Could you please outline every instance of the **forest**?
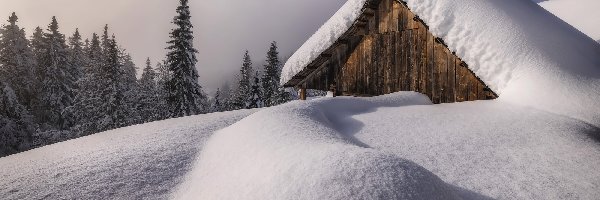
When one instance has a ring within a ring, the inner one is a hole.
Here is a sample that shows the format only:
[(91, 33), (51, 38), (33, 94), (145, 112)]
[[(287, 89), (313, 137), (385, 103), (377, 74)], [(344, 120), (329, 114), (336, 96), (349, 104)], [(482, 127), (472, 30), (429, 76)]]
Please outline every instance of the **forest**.
[[(102, 34), (92, 34), (90, 38), (84, 38), (77, 29), (68, 36), (61, 32), (58, 19), (53, 16), (47, 28), (37, 27), (31, 36), (27, 35), (25, 29), (19, 26), (19, 18), (14, 12), (0, 28), (0, 157), (59, 142), (126, 126), (179, 117), (216, 112), (267, 107), (281, 104), (296, 98), (294, 92), (279, 85), (282, 63), (278, 51), (276, 42), (271, 43), (263, 66), (255, 67), (247, 50), (244, 56), (236, 80), (228, 81), (211, 96), (206, 94), (198, 80), (202, 78), (198, 73), (196, 63), (197, 50), (193, 47), (193, 33), (189, 15), (181, 6), (173, 22), (176, 28), (172, 30), (167, 45), (167, 54), (162, 62), (152, 63), (149, 57), (141, 70), (133, 63), (132, 57), (118, 41), (117, 36), (111, 33), (109, 26), (105, 25)], [(143, 71), (138, 78), (138, 70)]]

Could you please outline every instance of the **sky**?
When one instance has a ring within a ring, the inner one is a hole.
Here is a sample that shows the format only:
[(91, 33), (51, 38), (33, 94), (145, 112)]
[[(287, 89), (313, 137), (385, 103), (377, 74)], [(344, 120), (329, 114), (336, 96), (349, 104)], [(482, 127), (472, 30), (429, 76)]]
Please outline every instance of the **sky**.
[[(228, 81), (232, 82), (240, 67), (244, 51), (249, 49), (255, 68), (262, 68), (271, 41), (278, 41), (281, 57), (288, 57), (297, 49), (325, 22), (342, 6), (345, 0), (190, 0), (195, 39), (194, 44), (199, 51), (197, 67), (200, 75), (200, 82), (206, 92), (211, 93)], [(90, 38), (92, 33), (101, 33), (105, 24), (109, 25), (111, 33), (116, 35), (118, 43), (130, 53), (141, 72), (147, 56), (155, 63), (164, 60), (169, 33), (173, 27), (171, 23), (179, 1), (172, 0), (11, 0), (0, 0), (0, 24), (5, 24), (12, 12), (16, 12), (19, 18), (18, 24), (27, 31), (29, 37), (34, 28), (39, 26), (45, 29), (50, 22), (52, 16), (56, 16), (62, 33), (70, 37), (77, 27), (85, 38)]]

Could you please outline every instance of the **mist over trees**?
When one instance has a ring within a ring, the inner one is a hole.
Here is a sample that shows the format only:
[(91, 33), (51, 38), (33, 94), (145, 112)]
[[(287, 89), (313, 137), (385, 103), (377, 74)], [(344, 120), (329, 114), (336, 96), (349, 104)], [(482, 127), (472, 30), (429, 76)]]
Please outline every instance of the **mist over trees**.
[(77, 30), (67, 35), (60, 30), (60, 21), (54, 16), (45, 28), (37, 27), (29, 38), (18, 24), (19, 19), (16, 14), (12, 13), (5, 24), (0, 27), (0, 157), (46, 145), (117, 128), (171, 118), (214, 112), (258, 108), (279, 105), (295, 98), (293, 94), (279, 85), (282, 63), (277, 48), (277, 43), (273, 42), (266, 53), (265, 66), (255, 67), (248, 51), (243, 55), (239, 73), (236, 79), (225, 83), (218, 89), (213, 97), (208, 97), (199, 83), (200, 76), (196, 67), (198, 51), (193, 46), (193, 28), (187, 0), (180, 0), (173, 22), (174, 26), (167, 44), (168, 52), (163, 61), (153, 64), (149, 57), (141, 70), (142, 74), (139, 80), (136, 76), (138, 69), (132, 60), (131, 56), (119, 43), (118, 37), (111, 33), (109, 26), (105, 25), (102, 34), (93, 33), (88, 39)]
[(278, 48), (276, 42), (272, 42), (266, 54), (265, 66), (254, 68), (252, 60), (248, 51), (244, 53), (239, 73), (236, 77), (234, 88), (227, 83), (217, 90), (217, 94), (212, 101), (212, 110), (216, 112), (221, 111), (227, 111), (241, 109), (248, 109), (274, 106), (285, 103), (289, 101), (297, 98), (290, 89), (283, 88), (279, 83), (282, 68), (284, 63), (279, 56)]

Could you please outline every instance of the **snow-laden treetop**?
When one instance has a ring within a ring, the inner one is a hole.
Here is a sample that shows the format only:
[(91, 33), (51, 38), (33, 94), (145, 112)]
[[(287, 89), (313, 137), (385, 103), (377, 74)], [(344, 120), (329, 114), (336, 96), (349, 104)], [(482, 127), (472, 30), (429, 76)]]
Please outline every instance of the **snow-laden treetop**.
[[(456, 52), (484, 82), (500, 96), (499, 100), (537, 108), (578, 119), (600, 126), (600, 45), (582, 33), (547, 11), (532, 1), (514, 0), (455, 0), (451, 1), (437, 0), (407, 0), (410, 9), (428, 24), (433, 35), (444, 39), (451, 50)], [(315, 33), (286, 63), (282, 72), (281, 84), (284, 84), (314, 60), (348, 30), (361, 14), (362, 9), (369, 0), (349, 0), (338, 12)]]

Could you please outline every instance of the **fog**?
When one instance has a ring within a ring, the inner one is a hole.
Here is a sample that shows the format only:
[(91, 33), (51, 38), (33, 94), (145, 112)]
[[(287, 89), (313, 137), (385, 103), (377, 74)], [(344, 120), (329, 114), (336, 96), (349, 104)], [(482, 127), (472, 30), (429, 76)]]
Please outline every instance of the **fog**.
[[(232, 80), (239, 69), (244, 51), (250, 50), (255, 68), (262, 67), (271, 41), (277, 41), (282, 58), (289, 56), (331, 16), (341, 7), (345, 0), (191, 0), (192, 21), (194, 25), (195, 46), (199, 51), (197, 67), (199, 71), (201, 84), (209, 94), (228, 80)], [(10, 0), (0, 0), (0, 16), (1, 24), (5, 24), (11, 12), (16, 12), (19, 18), (18, 24), (27, 31), (28, 37), (36, 26), (46, 29), (52, 16), (57, 16), (62, 34), (70, 36), (77, 27), (86, 39), (94, 32), (101, 33), (104, 24), (109, 24), (110, 31), (116, 35), (119, 43), (131, 53), (138, 68), (142, 69), (147, 56), (155, 63), (164, 59), (166, 52), (165, 47), (172, 26), (171, 22), (179, 1), (172, 0)]]

